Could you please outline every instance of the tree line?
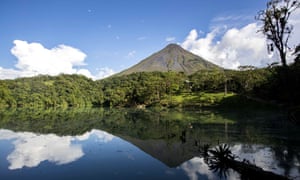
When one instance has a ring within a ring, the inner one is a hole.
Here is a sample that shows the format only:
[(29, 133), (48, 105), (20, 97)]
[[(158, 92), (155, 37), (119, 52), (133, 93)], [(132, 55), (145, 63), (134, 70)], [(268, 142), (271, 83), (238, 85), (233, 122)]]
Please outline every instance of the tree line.
[[(108, 78), (102, 80), (94, 81), (82, 75), (68, 75), (64, 74), (57, 76), (51, 76), (43, 75), (27, 78), (20, 78), (13, 80), (0, 80), (0, 107), (92, 107), (96, 106), (111, 107), (122, 107), (142, 105), (150, 106), (153, 105), (158, 105), (165, 99), (171, 96), (183, 94), (207, 92), (213, 93), (216, 92), (233, 92), (237, 94), (244, 94), (265, 99), (286, 103), (299, 104), (300, 76), (300, 68), (299, 63), (295, 63), (288, 67), (288, 73), (286, 73), (286, 69), (280, 66), (257, 69), (250, 68), (242, 69), (238, 71), (234, 70), (203, 70), (188, 76), (183, 73), (171, 72), (141, 72), (123, 76), (116, 76)], [(288, 83), (284, 76), (288, 75)]]

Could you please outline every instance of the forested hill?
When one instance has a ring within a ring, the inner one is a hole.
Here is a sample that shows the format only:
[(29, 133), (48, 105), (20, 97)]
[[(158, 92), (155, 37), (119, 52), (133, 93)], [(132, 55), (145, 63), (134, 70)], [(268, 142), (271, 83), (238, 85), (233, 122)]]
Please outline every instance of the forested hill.
[(84, 106), (89, 106), (98, 105), (102, 102), (103, 98), (103, 92), (101, 91), (101, 87), (98, 82), (92, 80), (80, 75), (60, 75), (58, 76), (38, 76), (30, 78), (21, 78), (14, 80), (4, 80), (0, 81), (0, 106), (19, 107), (53, 107)]
[[(0, 107), (74, 107), (107, 106), (135, 106), (139, 105), (152, 106), (167, 106), (165, 107), (192, 105), (202, 103), (201, 96), (204, 92), (224, 94), (224, 90), (226, 87), (228, 92), (232, 92), (240, 94), (251, 94), (266, 99), (283, 101), (287, 100), (287, 95), (293, 95), (293, 101), (299, 99), (299, 72), (296, 66), (290, 68), (292, 74), (290, 79), (293, 85), (292, 91), (287, 93), (283, 91), (282, 81), (278, 77), (281, 71), (280, 68), (270, 68), (250, 70), (236, 71), (203, 70), (188, 76), (184, 73), (170, 72), (143, 72), (135, 73), (118, 77), (113, 77), (98, 81), (94, 81), (83, 76), (77, 75), (40, 76), (29, 78), (21, 78), (13, 80), (0, 80)], [(207, 99), (212, 103), (215, 99)]]
[(183, 72), (186, 74), (190, 75), (200, 70), (214, 70), (223, 69), (218, 66), (184, 49), (176, 44), (169, 44), (163, 49), (157, 52), (143, 60), (137, 64), (123, 71), (116, 75), (126, 75), (137, 72), (156, 72), (154, 71), (167, 72), (171, 71), (176, 72)]

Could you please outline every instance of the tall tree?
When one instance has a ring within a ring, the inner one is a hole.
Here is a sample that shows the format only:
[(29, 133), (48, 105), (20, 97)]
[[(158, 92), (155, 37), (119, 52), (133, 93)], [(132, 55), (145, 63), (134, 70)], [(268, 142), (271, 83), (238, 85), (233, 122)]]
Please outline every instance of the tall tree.
[(300, 0), (272, 0), (267, 3), (267, 9), (259, 11), (256, 17), (257, 20), (262, 21), (263, 25), (261, 31), (266, 37), (270, 42), (268, 45), (268, 51), (273, 51), (275, 45), (279, 53), (282, 65), (287, 67), (286, 56), (288, 45), (288, 41), (290, 37), (293, 27), (292, 25), (288, 23), (290, 16), (296, 9), (300, 7)]

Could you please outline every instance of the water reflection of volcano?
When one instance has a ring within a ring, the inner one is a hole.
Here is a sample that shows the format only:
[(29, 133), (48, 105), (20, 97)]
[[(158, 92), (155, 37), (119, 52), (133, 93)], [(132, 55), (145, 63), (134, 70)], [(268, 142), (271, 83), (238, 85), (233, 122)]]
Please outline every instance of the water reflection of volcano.
[(128, 141), (138, 147), (145, 152), (155, 158), (167, 165), (169, 167), (176, 167), (183, 163), (184, 162), (198, 155), (199, 155), (198, 147), (191, 144), (189, 143), (193, 143), (195, 142), (190, 142), (183, 144), (180, 142), (168, 142), (164, 140), (142, 140), (130, 137), (121, 137), (125, 140)]
[[(218, 178), (213, 172), (209, 171), (209, 167), (204, 163), (203, 158), (200, 154), (199, 150), (199, 146), (195, 144), (195, 140), (188, 140), (184, 143), (177, 141), (178, 142), (163, 140), (162, 139), (156, 140), (143, 140), (135, 138), (129, 137), (121, 137), (130, 142), (148, 154), (157, 159), (165, 164), (170, 167), (179, 167), (185, 171), (188, 176), (192, 179), (197, 179), (197, 176), (206, 174), (208, 178)], [(249, 144), (234, 144), (231, 148), (233, 153), (237, 156), (240, 161), (247, 160), (252, 163), (262, 168), (267, 171), (269, 171), (286, 176), (291, 177), (299, 177), (300, 173), (300, 167), (299, 163), (300, 157), (298, 152), (298, 154), (292, 151), (290, 152), (286, 149), (279, 149), (275, 147), (270, 147), (265, 145)], [(231, 179), (231, 178), (236, 179), (239, 175), (230, 169), (228, 178)]]

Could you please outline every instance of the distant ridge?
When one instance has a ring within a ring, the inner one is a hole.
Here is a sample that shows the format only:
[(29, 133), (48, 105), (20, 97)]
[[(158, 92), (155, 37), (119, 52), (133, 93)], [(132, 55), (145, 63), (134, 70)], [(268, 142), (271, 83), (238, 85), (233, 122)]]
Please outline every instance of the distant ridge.
[(220, 67), (184, 49), (180, 46), (176, 44), (169, 44), (163, 49), (157, 52), (152, 55), (141, 61), (137, 64), (117, 74), (117, 76), (126, 75), (137, 72), (155, 72), (153, 71), (166, 72), (170, 71), (179, 72), (183, 72), (188, 75), (192, 74), (200, 70), (206, 70), (221, 69)]

